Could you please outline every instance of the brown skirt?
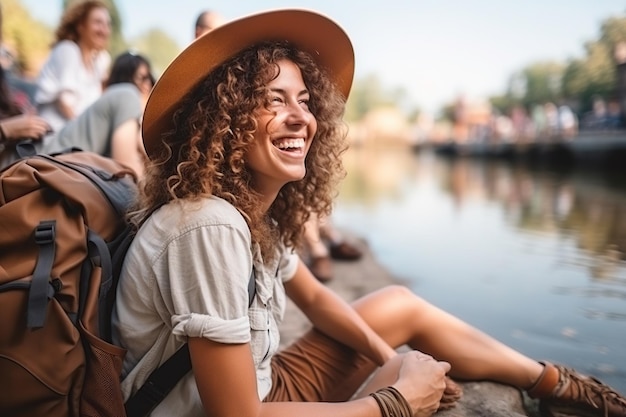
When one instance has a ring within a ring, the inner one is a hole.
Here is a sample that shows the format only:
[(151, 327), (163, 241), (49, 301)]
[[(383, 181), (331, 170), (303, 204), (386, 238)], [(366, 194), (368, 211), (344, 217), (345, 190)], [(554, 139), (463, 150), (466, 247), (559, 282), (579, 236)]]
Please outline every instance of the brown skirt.
[(298, 402), (336, 402), (349, 400), (376, 368), (375, 364), (363, 355), (315, 330), (311, 330), (291, 345), (275, 355), (272, 360), (272, 387), (264, 401), (269, 402), (293, 401)]

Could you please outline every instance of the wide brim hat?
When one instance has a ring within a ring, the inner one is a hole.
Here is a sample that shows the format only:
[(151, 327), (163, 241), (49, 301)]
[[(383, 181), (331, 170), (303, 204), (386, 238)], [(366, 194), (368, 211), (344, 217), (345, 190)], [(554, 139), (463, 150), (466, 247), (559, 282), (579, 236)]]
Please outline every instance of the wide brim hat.
[(173, 114), (186, 94), (190, 91), (213, 70), (243, 49), (263, 41), (286, 41), (309, 53), (318, 64), (323, 68), (330, 79), (347, 100), (353, 79), (354, 71), (354, 52), (350, 39), (342, 28), (331, 19), (317, 12), (303, 9), (282, 9), (261, 12), (230, 21), (210, 31), (194, 41), (173, 60), (163, 73), (153, 88), (145, 108), (142, 125), (143, 142), (147, 155), (151, 158), (158, 154), (162, 146), (161, 134), (173, 127)]

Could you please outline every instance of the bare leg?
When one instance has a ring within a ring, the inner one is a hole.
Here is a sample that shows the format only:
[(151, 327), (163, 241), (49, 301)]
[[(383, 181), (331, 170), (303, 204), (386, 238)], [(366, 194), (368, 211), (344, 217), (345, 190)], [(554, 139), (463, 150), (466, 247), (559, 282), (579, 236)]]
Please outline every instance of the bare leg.
[(311, 258), (327, 257), (329, 254), (328, 250), (324, 243), (320, 234), (320, 227), (319, 218), (316, 213), (311, 213), (309, 220), (305, 223), (304, 238), (304, 243), (308, 251)]
[(329, 218), (323, 217), (318, 219), (319, 227), (319, 232), (321, 237), (328, 239), (331, 243), (335, 244), (339, 244), (344, 240), (343, 236), (332, 224)]
[[(544, 366), (534, 360), (523, 355), (415, 295), (407, 288), (400, 286), (391, 286), (378, 291), (356, 301), (353, 305), (359, 313), (377, 333), (393, 347), (399, 347), (405, 345), (431, 355), (436, 359), (448, 361), (453, 366), (449, 374), (456, 378), (471, 380), (490, 380), (508, 384), (523, 389), (529, 388), (539, 378)], [(388, 369), (389, 375), (382, 374), (376, 378), (381, 378), (381, 382), (371, 381), (377, 385), (387, 381), (393, 374), (393, 366)]]

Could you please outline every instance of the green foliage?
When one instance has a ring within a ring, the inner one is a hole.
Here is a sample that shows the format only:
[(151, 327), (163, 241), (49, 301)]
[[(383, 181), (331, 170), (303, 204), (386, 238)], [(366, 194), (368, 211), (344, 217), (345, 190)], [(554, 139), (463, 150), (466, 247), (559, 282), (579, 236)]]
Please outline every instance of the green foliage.
[(616, 94), (616, 63), (614, 57), (614, 52), (617, 44), (626, 41), (626, 16), (609, 18), (602, 22), (599, 39), (589, 42), (585, 46), (586, 56), (581, 59), (573, 60), (569, 65), (564, 76), (563, 85), (564, 94), (568, 97), (575, 98), (580, 105), (580, 112), (591, 110), (593, 96), (609, 98)]
[(382, 84), (377, 75), (371, 74), (361, 79), (356, 79), (353, 84), (346, 106), (345, 120), (350, 121), (357, 121), (361, 119), (370, 111), (376, 108), (383, 107), (400, 107), (409, 113), (411, 118), (416, 118), (419, 111), (415, 108), (411, 108), (406, 90), (400, 87), (390, 90), (386, 89)]
[(49, 27), (45, 24), (32, 18), (29, 11), (23, 6), (19, 0), (2, 0), (3, 16), (3, 40), (16, 56), (16, 69), (24, 73), (29, 76), (33, 76), (47, 56), (53, 39), (53, 29)]
[[(518, 100), (513, 99), (510, 95), (506, 94), (504, 95), (492, 96), (489, 100), (492, 107), (494, 109), (500, 114), (504, 114), (508, 113), (511, 108), (516, 104), (518, 104)], [(449, 115), (453, 115), (453, 106), (447, 106), (450, 110)], [(452, 120), (452, 118), (448, 116), (448, 120)]]
[(529, 66), (523, 71), (526, 81), (526, 91), (523, 100), (523, 104), (527, 106), (549, 102), (558, 102), (562, 95), (561, 88), (561, 82), (564, 71), (564, 65), (556, 62), (540, 62)]
[(155, 76), (159, 76), (164, 71), (167, 66), (177, 55), (181, 49), (171, 37), (161, 29), (151, 29), (130, 42), (130, 47), (148, 58), (152, 65)]
[(565, 96), (576, 101), (581, 112), (587, 111), (591, 108), (592, 96), (598, 96), (607, 97), (612, 95), (615, 89), (616, 76), (615, 71), (615, 66), (611, 52), (607, 44), (599, 42), (593, 42), (586, 45), (587, 55), (584, 59), (574, 60), (568, 66), (563, 79), (563, 90)]
[[(48, 57), (54, 38), (55, 27), (51, 27), (33, 18), (29, 10), (18, 0), (0, 0), (3, 11), (3, 29), (4, 41), (17, 58), (17, 66), (29, 77), (36, 76), (43, 63)], [(134, 49), (146, 56), (153, 65), (155, 73), (158, 76), (179, 52), (180, 48), (172, 38), (160, 29), (153, 29), (127, 43), (122, 33), (123, 23), (118, 9), (114, 0), (103, 0), (108, 6), (111, 15), (112, 35), (109, 51), (114, 59), (120, 53), (129, 49)], [(64, 9), (73, 3), (81, 0), (63, 0), (62, 5)]]
[(594, 96), (609, 98), (616, 94), (616, 64), (613, 56), (615, 48), (620, 42), (626, 42), (626, 16), (607, 18), (601, 25), (599, 38), (585, 44), (585, 56), (575, 59), (571, 59), (568, 63), (550, 62), (542, 62), (531, 64), (511, 76), (506, 93), (502, 95), (490, 97), (491, 104), (499, 110), (506, 113), (511, 109), (513, 105), (521, 104), (529, 108), (533, 105), (549, 102), (557, 103), (563, 99), (573, 104), (580, 114), (589, 110)]

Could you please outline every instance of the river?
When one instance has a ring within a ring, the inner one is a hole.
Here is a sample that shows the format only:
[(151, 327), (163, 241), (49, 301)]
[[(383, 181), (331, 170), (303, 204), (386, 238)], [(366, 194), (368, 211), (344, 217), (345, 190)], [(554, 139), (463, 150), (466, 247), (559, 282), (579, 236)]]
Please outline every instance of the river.
[(562, 363), (597, 376), (626, 394), (626, 180), (596, 170), (570, 170), (534, 169), (522, 164), (474, 159), (447, 159), (425, 151), (418, 153), (403, 149), (357, 148), (347, 152), (344, 159), (348, 174), (342, 185), (333, 217), (336, 226), (353, 231), (366, 240), (379, 262), (408, 284), (419, 295), (532, 357)]

